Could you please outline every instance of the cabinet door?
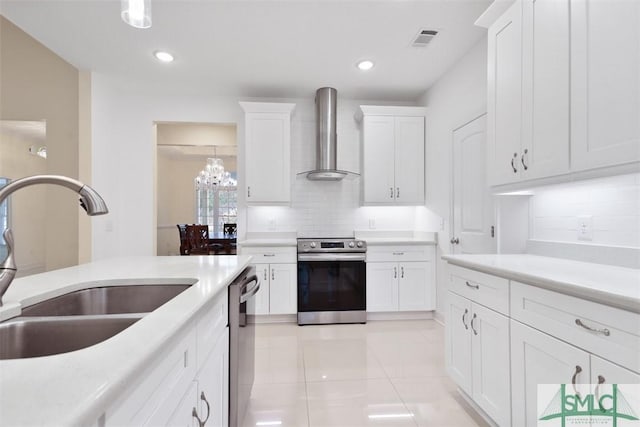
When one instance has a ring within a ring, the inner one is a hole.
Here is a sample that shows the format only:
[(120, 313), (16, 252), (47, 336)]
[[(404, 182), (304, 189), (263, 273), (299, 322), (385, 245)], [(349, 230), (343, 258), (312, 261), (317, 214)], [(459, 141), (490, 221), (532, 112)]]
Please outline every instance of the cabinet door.
[(569, 116), (570, 112), (569, 99), (569, 65), (570, 61), (569, 46), (569, 0), (527, 0), (522, 3), (523, 7), (522, 20), (523, 32), (523, 71), (522, 75), (523, 93), (523, 132), (522, 151), (519, 155), (519, 168), (522, 168), (522, 178), (527, 179), (546, 177), (568, 172), (569, 168)]
[(167, 421), (162, 422), (159, 420), (154, 420), (148, 425), (152, 427), (166, 426), (167, 427), (197, 427), (198, 423), (192, 414), (197, 405), (197, 383), (194, 381), (180, 401), (177, 407), (171, 416)]
[(470, 326), (470, 322), (472, 313), (471, 303), (469, 300), (451, 292), (447, 292), (446, 313), (445, 354), (447, 372), (460, 388), (470, 396), (472, 395), (472, 367), (471, 356), (472, 338)]
[(433, 309), (432, 292), (431, 292), (434, 285), (432, 281), (432, 265), (428, 262), (409, 262), (409, 263), (399, 263), (398, 302), (398, 307), (400, 311), (421, 311)]
[(490, 179), (492, 185), (501, 184), (518, 181), (521, 168), (519, 163), (521, 151), (522, 125), (522, 30), (521, 2), (515, 2), (488, 30), (488, 103), (487, 110), (488, 114), (487, 133)]
[(246, 167), (245, 171), (247, 182), (247, 201), (251, 203), (290, 202), (290, 114), (278, 113), (248, 113), (246, 117), (245, 131), (246, 143)]
[[(198, 397), (197, 395), (198, 407), (197, 411), (202, 421), (208, 416), (207, 426), (218, 427), (228, 426), (228, 396), (229, 378), (228, 374), (229, 370), (229, 340), (228, 329), (227, 327), (225, 333), (221, 335), (215, 346), (209, 354), (203, 367), (199, 372), (197, 377), (198, 387)], [(209, 404), (209, 411), (207, 411), (207, 406), (203, 398), (203, 393), (206, 400)]]
[(581, 170), (636, 161), (640, 159), (640, 1), (629, 1), (573, 0), (571, 5), (571, 165), (573, 170)]
[(297, 314), (297, 264), (270, 264), (270, 271), (269, 308), (269, 314)]
[(394, 175), (394, 141), (395, 137), (394, 122), (394, 116), (365, 116), (363, 130), (363, 198), (365, 203), (388, 204), (393, 204), (395, 200)]
[(591, 384), (640, 384), (640, 375), (634, 372), (593, 355), (591, 355)]
[(367, 311), (375, 312), (398, 311), (398, 263), (385, 262), (366, 263), (366, 272), (367, 276), (366, 281)]
[(269, 314), (270, 278), (269, 264), (255, 264), (256, 273), (260, 280), (260, 288), (255, 296), (256, 306), (256, 314), (261, 315), (265, 314)]
[(533, 427), (538, 426), (537, 390), (539, 384), (571, 384), (574, 377), (576, 384), (588, 384), (590, 379), (590, 363), (589, 354), (564, 342), (511, 319), (511, 377), (512, 426)]
[(477, 304), (472, 304), (472, 313), (470, 324), (472, 335), (472, 371), (473, 375), (472, 386), (474, 401), (499, 425), (509, 425), (511, 413), (510, 397), (509, 338), (509, 319), (503, 315)]
[(395, 120), (395, 197), (396, 203), (403, 204), (424, 204), (424, 176), (425, 160), (424, 156), (425, 146), (425, 121), (424, 117), (396, 117)]

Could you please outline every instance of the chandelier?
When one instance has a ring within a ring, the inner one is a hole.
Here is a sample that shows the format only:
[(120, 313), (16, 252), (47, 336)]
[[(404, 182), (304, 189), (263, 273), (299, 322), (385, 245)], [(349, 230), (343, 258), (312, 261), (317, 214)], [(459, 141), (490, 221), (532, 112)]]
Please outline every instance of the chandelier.
[(237, 180), (231, 177), (230, 172), (224, 170), (223, 160), (219, 158), (208, 158), (204, 169), (200, 171), (195, 180), (196, 189), (199, 190), (214, 189), (218, 187), (226, 187), (237, 186)]

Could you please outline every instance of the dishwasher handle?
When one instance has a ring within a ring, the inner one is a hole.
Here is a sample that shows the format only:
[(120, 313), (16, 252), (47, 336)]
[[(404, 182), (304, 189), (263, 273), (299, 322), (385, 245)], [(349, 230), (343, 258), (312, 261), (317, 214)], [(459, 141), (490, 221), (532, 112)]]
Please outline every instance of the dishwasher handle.
[[(246, 292), (241, 293), (240, 298), (240, 304), (244, 303), (256, 294), (260, 288), (260, 282), (257, 275), (252, 275), (247, 278), (245, 282), (240, 287), (246, 289)], [(249, 289), (247, 289), (248, 285), (253, 282), (255, 282), (255, 285)]]

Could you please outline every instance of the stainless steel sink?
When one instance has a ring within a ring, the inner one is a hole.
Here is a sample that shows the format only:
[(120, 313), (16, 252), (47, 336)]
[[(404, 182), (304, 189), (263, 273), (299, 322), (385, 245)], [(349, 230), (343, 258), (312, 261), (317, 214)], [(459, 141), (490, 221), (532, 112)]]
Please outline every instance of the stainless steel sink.
[(119, 333), (140, 319), (142, 315), (130, 315), (94, 316), (27, 318), (21, 317), (0, 323), (0, 360), (37, 357), (65, 353), (88, 347), (101, 342)]
[(47, 300), (22, 309), (22, 316), (65, 316), (88, 315), (118, 314), (127, 313), (148, 313), (159, 307), (190, 287), (192, 285), (127, 285), (119, 286), (95, 287), (76, 291)]

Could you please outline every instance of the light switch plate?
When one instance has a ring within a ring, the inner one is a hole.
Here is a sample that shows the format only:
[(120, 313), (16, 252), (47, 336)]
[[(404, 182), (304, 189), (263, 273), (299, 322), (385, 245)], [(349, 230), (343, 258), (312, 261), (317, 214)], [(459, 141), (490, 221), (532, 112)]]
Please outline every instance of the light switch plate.
[(593, 215), (583, 215), (577, 217), (577, 239), (585, 241), (593, 241)]

